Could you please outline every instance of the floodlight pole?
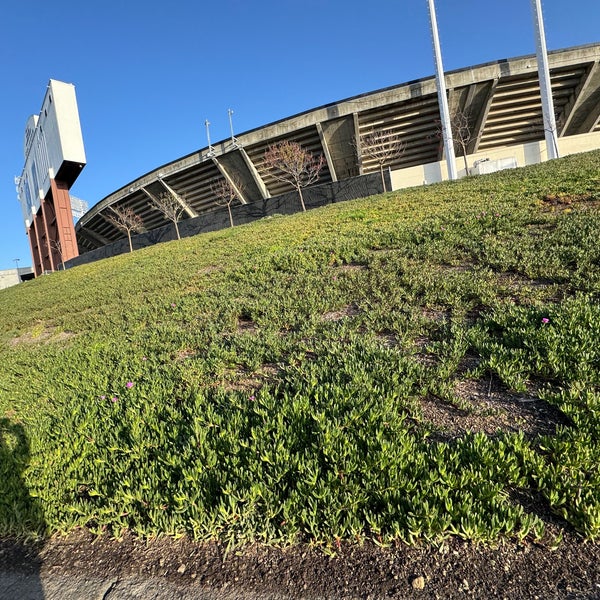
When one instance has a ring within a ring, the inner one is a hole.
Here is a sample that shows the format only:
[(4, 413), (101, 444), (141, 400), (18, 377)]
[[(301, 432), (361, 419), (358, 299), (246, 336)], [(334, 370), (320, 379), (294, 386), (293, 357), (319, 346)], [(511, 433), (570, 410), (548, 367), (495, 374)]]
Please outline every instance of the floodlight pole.
[(215, 152), (214, 149), (211, 144), (209, 128), (210, 124), (209, 120), (205, 120), (206, 134), (207, 135), (208, 147), (207, 157), (211, 157), (215, 156)]
[(234, 135), (233, 125), (232, 122), (232, 115), (234, 112), (230, 107), (228, 110), (229, 123), (230, 125), (231, 141), (232, 147), (236, 148), (240, 147), (238, 142)]
[(446, 94), (446, 89), (444, 75), (435, 9), (434, 0), (428, 0), (431, 30), (436, 68), (436, 80), (444, 144), (449, 179), (453, 180), (457, 179), (454, 145), (452, 137), (452, 130)]
[(548, 159), (553, 159), (559, 157), (555, 116), (548, 62), (545, 36), (541, 4), (541, 0), (531, 0), (531, 6), (533, 15), (536, 43), (536, 50), (542, 107), (544, 132)]

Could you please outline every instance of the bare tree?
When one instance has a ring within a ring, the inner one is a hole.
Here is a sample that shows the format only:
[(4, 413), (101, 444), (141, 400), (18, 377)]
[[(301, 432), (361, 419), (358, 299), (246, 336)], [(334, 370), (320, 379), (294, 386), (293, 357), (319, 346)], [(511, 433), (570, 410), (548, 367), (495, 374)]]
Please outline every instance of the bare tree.
[[(62, 263), (63, 270), (65, 270), (65, 266), (63, 260), (62, 246), (60, 240), (50, 240), (50, 246), (53, 251), (57, 254), (58, 254), (59, 260), (61, 265)], [(60, 266), (59, 269), (60, 271)]]
[(243, 185), (241, 181), (237, 176), (233, 175), (229, 179), (223, 178), (219, 180), (211, 185), (211, 190), (216, 198), (215, 203), (220, 206), (227, 206), (231, 228), (234, 227), (232, 212), (231, 207), (237, 198), (241, 201), (240, 195), (243, 191)]
[(466, 175), (469, 175), (467, 156), (468, 147), (473, 138), (472, 125), (470, 114), (464, 110), (460, 110), (455, 112), (451, 119), (452, 134), (455, 148), (459, 150), (463, 158)]
[(380, 129), (381, 130), (373, 130), (360, 138), (360, 151), (378, 164), (383, 188), (383, 192), (387, 192), (387, 188), (384, 176), (384, 167), (392, 163), (403, 155), (406, 149), (406, 145), (398, 135), (392, 134)]
[(165, 192), (156, 197), (152, 196), (150, 200), (151, 206), (156, 210), (162, 213), (165, 218), (173, 222), (176, 230), (177, 240), (181, 239), (178, 224), (182, 217), (186, 209), (185, 202), (172, 192)]
[(143, 221), (142, 217), (136, 214), (131, 207), (114, 207), (110, 207), (110, 212), (104, 216), (116, 227), (120, 230), (126, 233), (129, 241), (130, 252), (133, 251), (131, 236), (132, 232), (140, 233), (143, 229)]
[[(450, 121), (452, 132), (452, 137), (455, 151), (457, 151), (462, 155), (466, 174), (469, 175), (467, 156), (469, 146), (473, 140), (472, 120), (469, 112), (464, 110), (458, 110), (450, 116)], [(437, 127), (436, 132), (436, 136), (443, 141), (443, 132), (442, 123), (439, 119), (436, 123)]]
[(324, 159), (323, 155), (316, 156), (296, 142), (284, 141), (269, 146), (264, 156), (265, 164), (271, 171), (274, 178), (292, 185), (297, 189), (303, 212), (306, 209), (301, 189), (317, 181), (324, 164)]

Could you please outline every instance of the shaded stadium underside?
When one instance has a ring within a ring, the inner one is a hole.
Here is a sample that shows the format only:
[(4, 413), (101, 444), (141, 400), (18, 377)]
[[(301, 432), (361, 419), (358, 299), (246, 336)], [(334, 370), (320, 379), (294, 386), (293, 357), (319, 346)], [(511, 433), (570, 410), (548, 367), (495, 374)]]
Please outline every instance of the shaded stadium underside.
[[(224, 178), (241, 182), (244, 203), (262, 200), (290, 191), (291, 187), (274, 178), (264, 162), (265, 151), (271, 145), (283, 140), (296, 141), (312, 152), (323, 154), (327, 160), (318, 183), (337, 181), (379, 170), (379, 164), (362, 149), (360, 139), (373, 132), (382, 132), (379, 141), (385, 144), (385, 138), (400, 139), (405, 151), (386, 167), (396, 170), (435, 162), (443, 159), (443, 147), (439, 134), (439, 112), (435, 80), (431, 77), (365, 94), (317, 108), (245, 133), (168, 163), (137, 179), (100, 201), (81, 218), (76, 226), (77, 242), (81, 253), (104, 246), (125, 236), (105, 216), (111, 206), (130, 207), (143, 218), (147, 230), (168, 224), (162, 214), (152, 208), (149, 198), (168, 192), (175, 194), (186, 208), (183, 218), (195, 217), (215, 209), (214, 184)], [(536, 59), (534, 55), (494, 62), (446, 73), (450, 113), (467, 116), (471, 138), (466, 149), (468, 154), (545, 139)], [(600, 44), (593, 44), (549, 53), (550, 76), (559, 138), (600, 131)]]

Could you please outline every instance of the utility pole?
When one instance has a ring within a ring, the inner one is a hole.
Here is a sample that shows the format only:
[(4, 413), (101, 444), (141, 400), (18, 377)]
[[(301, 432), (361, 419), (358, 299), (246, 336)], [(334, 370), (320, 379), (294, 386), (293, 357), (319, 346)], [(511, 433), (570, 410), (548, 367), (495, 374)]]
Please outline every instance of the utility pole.
[(537, 62), (542, 105), (543, 121), (544, 132), (548, 159), (553, 159), (559, 157), (555, 116), (548, 62), (545, 36), (541, 4), (541, 0), (531, 0), (531, 5), (533, 16), (535, 33)]
[(231, 144), (233, 148), (237, 148), (241, 147), (237, 139), (234, 135), (234, 133), (232, 121), (232, 116), (234, 111), (230, 108), (228, 110), (229, 123), (230, 127), (231, 138)]
[(205, 120), (206, 136), (207, 136), (208, 146), (208, 151), (206, 155), (206, 157), (212, 158), (211, 157), (215, 156), (215, 151), (212, 145), (211, 144), (209, 127), (211, 123), (207, 120)]
[(446, 94), (446, 89), (444, 75), (435, 9), (434, 0), (428, 0), (431, 30), (433, 45), (436, 70), (436, 80), (444, 144), (449, 179), (453, 180), (457, 179), (454, 145), (452, 137), (452, 130)]
[(19, 258), (16, 258), (12, 260), (14, 261), (16, 265), (16, 269), (17, 273), (18, 283), (22, 282), (21, 281), (20, 277), (19, 264), (18, 264), (20, 260)]

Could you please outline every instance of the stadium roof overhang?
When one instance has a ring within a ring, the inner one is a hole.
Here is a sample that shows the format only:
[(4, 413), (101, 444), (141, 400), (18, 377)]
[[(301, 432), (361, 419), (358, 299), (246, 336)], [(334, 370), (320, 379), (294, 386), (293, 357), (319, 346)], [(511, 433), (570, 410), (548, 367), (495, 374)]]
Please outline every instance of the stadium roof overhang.
[[(335, 181), (377, 170), (379, 166), (371, 153), (366, 153), (359, 142), (370, 132), (381, 132), (379, 143), (385, 144), (386, 138), (400, 140), (404, 151), (388, 167), (398, 169), (442, 160), (443, 146), (440, 137), (440, 121), (435, 78), (429, 77), (354, 97), (314, 109), (225, 140), (161, 166), (107, 196), (82, 216), (75, 227), (80, 253), (100, 247), (125, 236), (105, 217), (110, 206), (129, 207), (142, 217), (146, 228), (152, 229), (169, 223), (164, 216), (152, 207), (150, 198), (168, 192), (175, 194), (185, 208), (184, 219), (216, 209), (214, 187), (222, 179), (235, 181), (242, 192), (242, 202), (258, 201), (289, 191), (290, 187), (273, 177), (264, 160), (265, 151), (271, 145), (282, 140), (296, 141), (310, 151), (324, 155), (326, 161), (319, 182)], [(493, 62), (446, 73), (446, 83), (451, 115), (461, 114), (467, 120), (470, 133), (467, 154), (544, 139), (542, 112), (536, 57), (532, 55)], [(551, 84), (559, 137), (600, 131), (600, 44), (592, 44), (549, 53)]]

